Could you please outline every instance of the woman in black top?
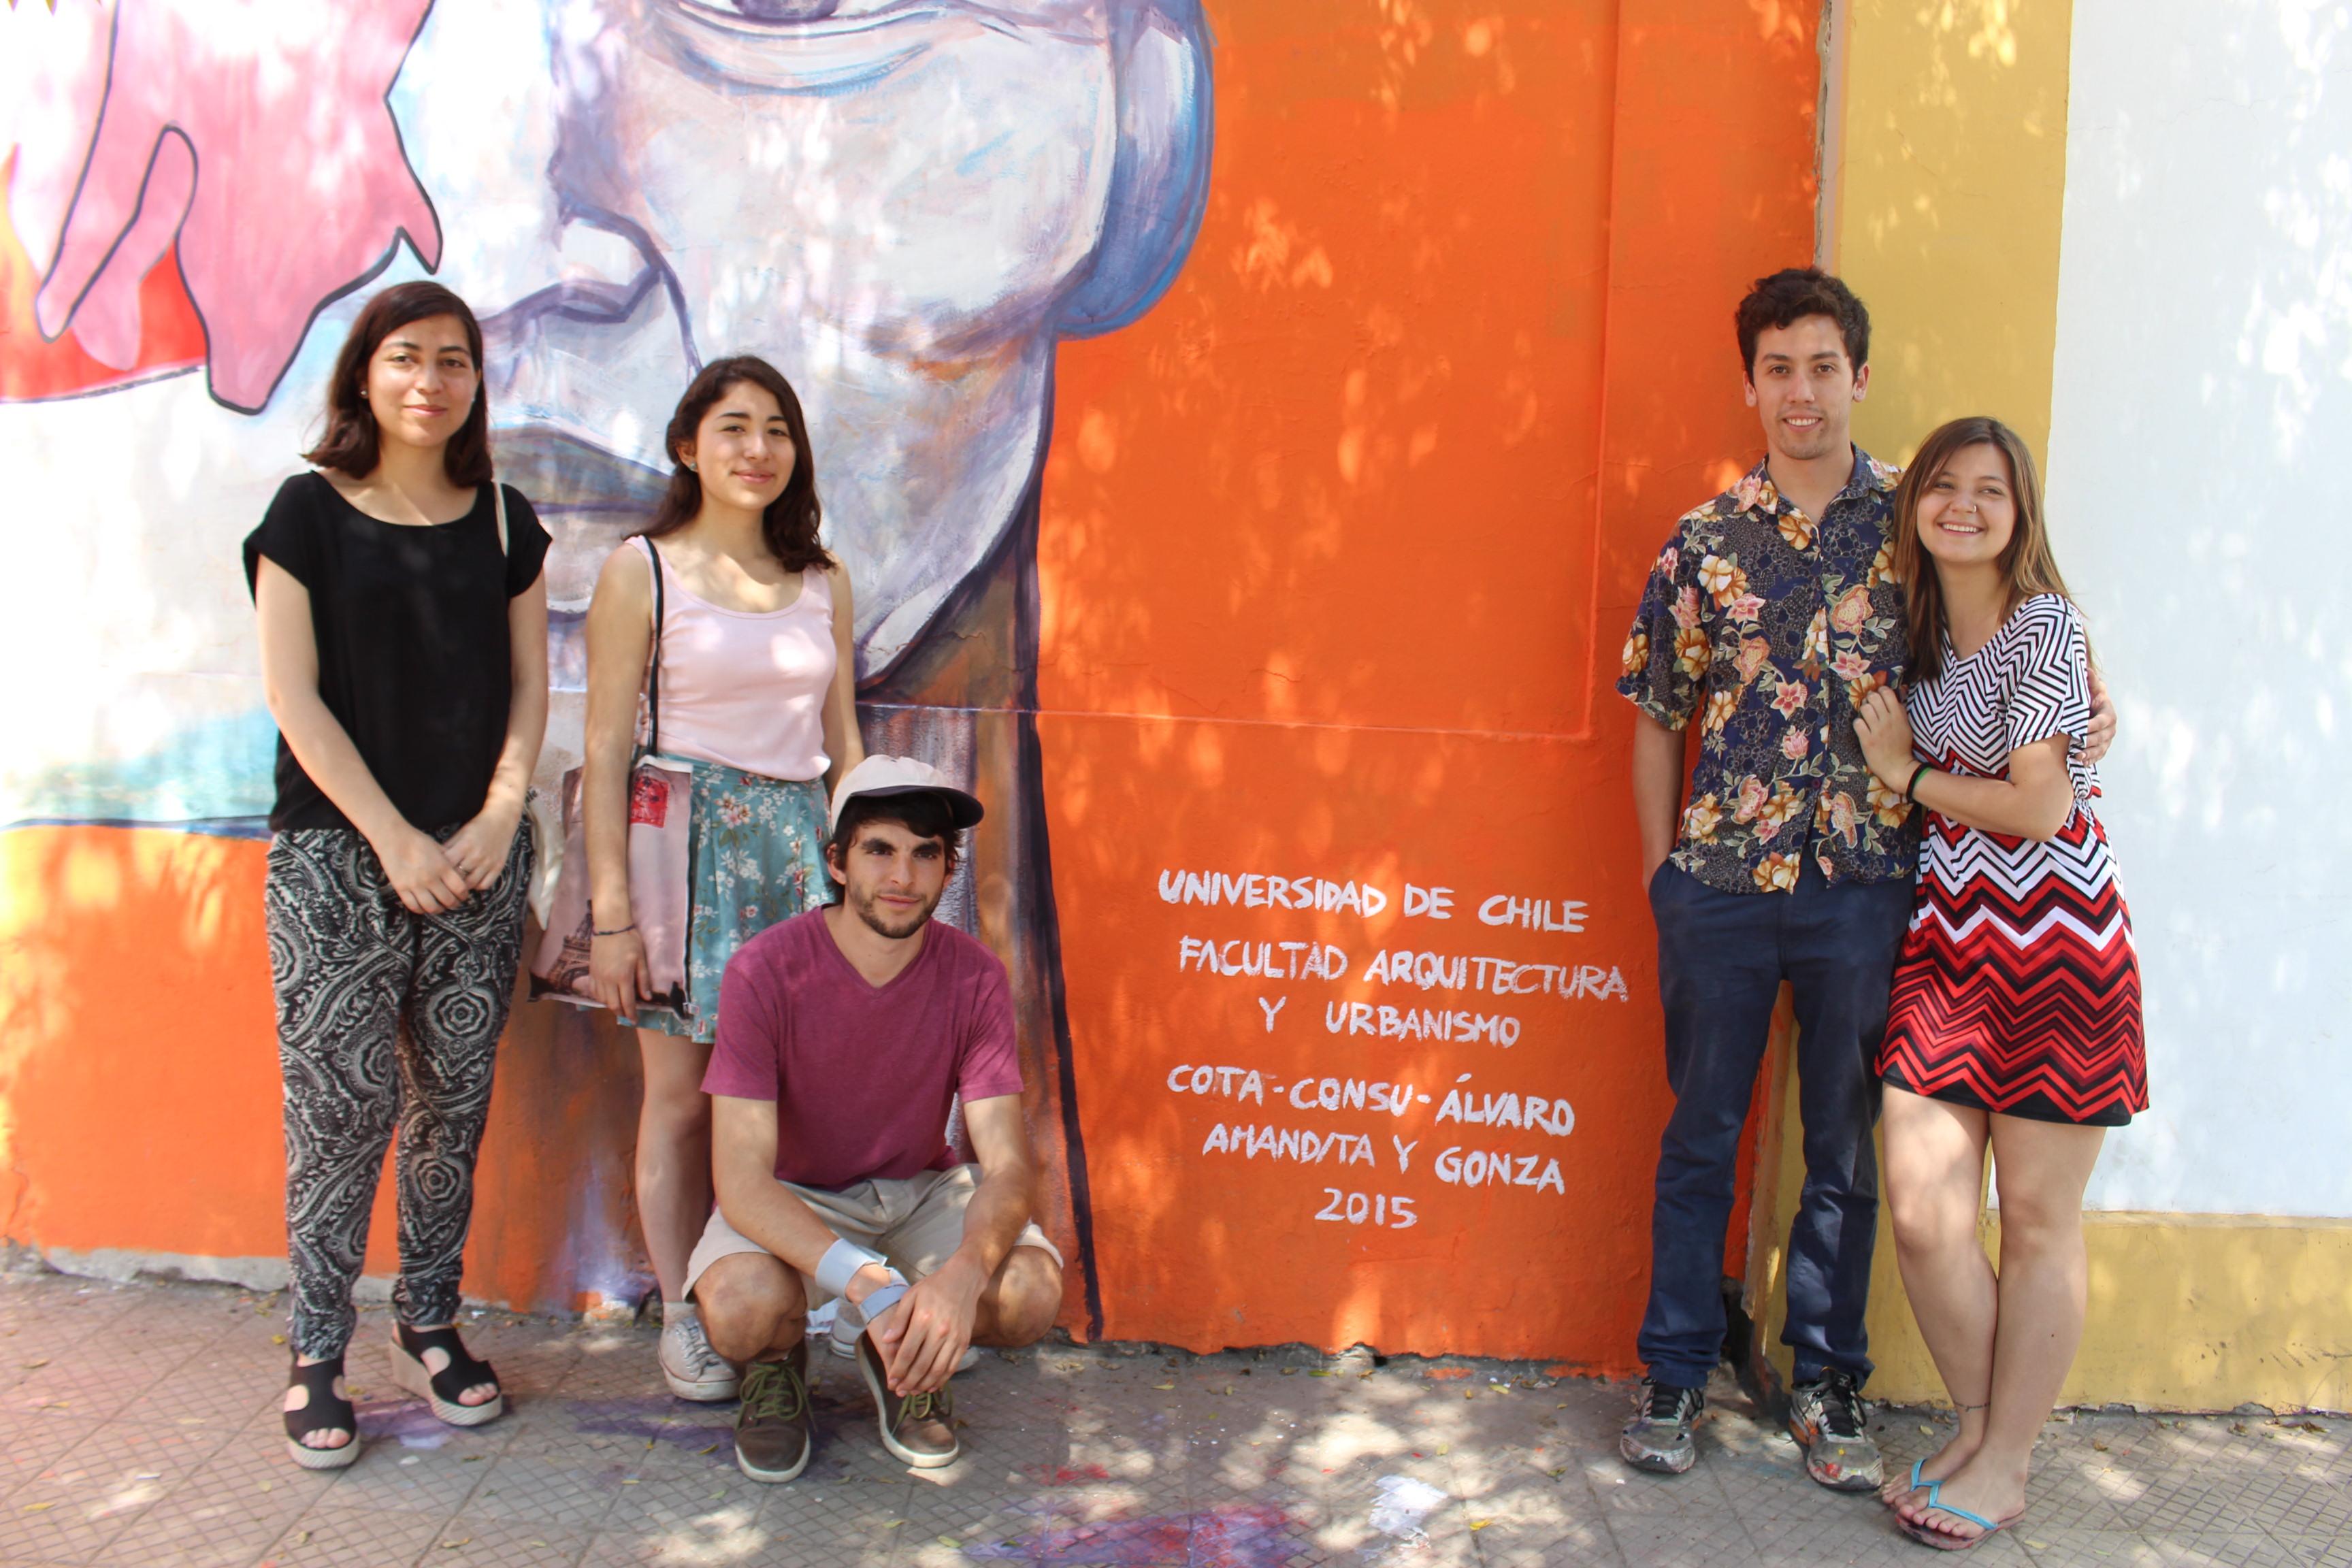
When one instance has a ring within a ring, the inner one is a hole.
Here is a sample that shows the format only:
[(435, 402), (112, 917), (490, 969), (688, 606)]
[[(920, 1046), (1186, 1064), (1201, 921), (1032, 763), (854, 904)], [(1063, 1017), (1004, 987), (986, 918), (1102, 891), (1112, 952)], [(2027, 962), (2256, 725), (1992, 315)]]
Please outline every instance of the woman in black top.
[(358, 1458), (357, 1425), (341, 1377), (376, 1181), (397, 1121), (400, 1252), (392, 1373), (446, 1422), (475, 1426), (503, 1411), (492, 1369), (467, 1354), (452, 1326), (495, 1055), (515, 978), (535, 850), (523, 806), (547, 717), (546, 600), (541, 567), (550, 541), (526, 499), (493, 481), (478, 322), (461, 299), (421, 281), (387, 289), (362, 309), (334, 366), (323, 437), (244, 544), (257, 606), (267, 700), (280, 730), (266, 900), (285, 1091), (293, 1367), (284, 1416), (289, 1457), (307, 1468), (340, 1468)]

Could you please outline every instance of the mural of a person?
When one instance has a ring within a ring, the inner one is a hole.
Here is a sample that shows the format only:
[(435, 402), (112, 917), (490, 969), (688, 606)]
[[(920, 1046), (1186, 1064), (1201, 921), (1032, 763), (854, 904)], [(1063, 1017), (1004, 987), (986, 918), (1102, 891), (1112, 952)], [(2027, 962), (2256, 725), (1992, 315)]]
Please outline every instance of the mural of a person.
[[(659, 491), (663, 413), (702, 362), (733, 352), (769, 357), (802, 388), (824, 479), (828, 535), (860, 583), (856, 639), (869, 745), (923, 757), (991, 800), (990, 827), (946, 913), (986, 936), (1014, 973), (1024, 1055), (1048, 1145), (1063, 1133), (1070, 1163), (1048, 1217), (1083, 1245), (1084, 1177), (1070, 1088), (1034, 727), (1034, 536), (1057, 341), (1114, 330), (1148, 310), (1180, 269), (1207, 201), (1209, 41), (1197, 0), (489, 0), (464, 7), (385, 0), (327, 8), (264, 2), (226, 16), (189, 0), (13, 8), (0, 130), (10, 225), (30, 278), (0, 269), (7, 310), (38, 327), (0, 340), (0, 398), (102, 391), (182, 366), (157, 304), (194, 316), (212, 403), (251, 419), (198, 460), (242, 475), (282, 467), (289, 405), (309, 396), (310, 325), (376, 273), (425, 268), (475, 301), (483, 317), (501, 472), (534, 496), (556, 542), (548, 564), (558, 700), (543, 772), (577, 758), (578, 621), (598, 563)], [(243, 780), (236, 751), (178, 770), (160, 816), (235, 816), (268, 770)], [(155, 762), (92, 743), (86, 768), (154, 778)], [(238, 506), (191, 547), (228, 557)], [(75, 816), (17, 790), (17, 811)], [(173, 257), (185, 302), (153, 277)]]

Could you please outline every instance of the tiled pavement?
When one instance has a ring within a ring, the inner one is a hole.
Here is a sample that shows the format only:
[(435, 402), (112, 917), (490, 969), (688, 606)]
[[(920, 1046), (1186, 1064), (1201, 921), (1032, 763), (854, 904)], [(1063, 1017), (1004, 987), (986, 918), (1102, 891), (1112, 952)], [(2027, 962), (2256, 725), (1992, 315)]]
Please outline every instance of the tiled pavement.
[[(751, 1485), (730, 1463), (729, 1411), (667, 1398), (653, 1367), (653, 1332), (484, 1315), (468, 1324), (469, 1342), (498, 1363), (513, 1408), (483, 1429), (448, 1429), (392, 1389), (373, 1350), (389, 1332), (381, 1310), (364, 1314), (354, 1369), (368, 1448), (348, 1471), (306, 1474), (285, 1460), (275, 1405), (286, 1359), (278, 1302), (226, 1288), (152, 1284), (114, 1287), (21, 1271), (0, 1276), (0, 1568), (21, 1564), (1040, 1564), (1277, 1568), (1292, 1565), (1925, 1563), (1871, 1500), (1833, 1496), (1804, 1481), (1793, 1447), (1727, 1388), (1702, 1430), (1700, 1467), (1675, 1480), (1629, 1474), (1612, 1458), (1624, 1386), (1543, 1377), (1506, 1363), (1316, 1357), (1296, 1350), (1193, 1357), (1107, 1347), (992, 1355), (957, 1384), (968, 1454), (956, 1467), (916, 1476), (887, 1459), (848, 1363), (819, 1354), (820, 1449), (807, 1475), (781, 1489)], [(2102, 1414), (2052, 1424), (2025, 1521), (1977, 1553), (1987, 1563), (2352, 1565), (2352, 1421), (2247, 1415), (2179, 1420)], [(1932, 1443), (1929, 1416), (1886, 1409), (1878, 1419), (1889, 1461), (1905, 1463)]]

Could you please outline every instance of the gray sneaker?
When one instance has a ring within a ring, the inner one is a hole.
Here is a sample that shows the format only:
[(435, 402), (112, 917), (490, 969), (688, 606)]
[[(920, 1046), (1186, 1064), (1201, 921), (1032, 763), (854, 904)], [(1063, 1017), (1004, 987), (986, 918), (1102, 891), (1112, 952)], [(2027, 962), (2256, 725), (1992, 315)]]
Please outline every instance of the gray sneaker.
[(678, 1398), (698, 1402), (723, 1402), (737, 1396), (739, 1378), (736, 1369), (711, 1349), (698, 1313), (680, 1312), (665, 1323), (657, 1349), (657, 1361), (668, 1387)]
[(1884, 1479), (1883, 1458), (1866, 1426), (1866, 1410), (1852, 1374), (1832, 1367), (1813, 1381), (1797, 1385), (1791, 1389), (1787, 1429), (1805, 1451), (1807, 1475), (1824, 1487), (1846, 1493), (1879, 1489)]
[(1678, 1387), (1645, 1378), (1634, 1394), (1634, 1415), (1622, 1430), (1619, 1446), (1622, 1458), (1636, 1468), (1664, 1474), (1681, 1474), (1691, 1468), (1696, 1459), (1694, 1426), (1704, 1406), (1704, 1393), (1701, 1389)]

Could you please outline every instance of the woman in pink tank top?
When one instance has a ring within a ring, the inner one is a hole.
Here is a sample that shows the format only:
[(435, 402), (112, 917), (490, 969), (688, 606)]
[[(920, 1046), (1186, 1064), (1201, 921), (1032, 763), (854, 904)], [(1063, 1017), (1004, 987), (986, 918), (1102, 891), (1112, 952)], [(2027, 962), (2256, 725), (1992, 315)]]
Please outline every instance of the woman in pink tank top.
[[(823, 851), (830, 784), (864, 757), (854, 705), (853, 608), (848, 571), (819, 544), (820, 510), (804, 416), (790, 384), (763, 360), (743, 355), (712, 363), (688, 386), (666, 431), (674, 473), (651, 522), (605, 562), (587, 616), (588, 701), (583, 791), (592, 917), (591, 977), (598, 1000), (636, 1028), (645, 1076), (635, 1177), (641, 1224), (665, 1301), (661, 1367), (674, 1393), (696, 1401), (732, 1398), (736, 1374), (711, 1352), (681, 1287), (689, 1253), (711, 1212), (709, 1104), (700, 1087), (715, 1036), (721, 975), (735, 949), (770, 925), (828, 901)], [(630, 902), (625, 795), (649, 669), (658, 658), (660, 751), (692, 765), (690, 905), (684, 1001), (656, 1001)], [(655, 647), (656, 580), (662, 616)]]

